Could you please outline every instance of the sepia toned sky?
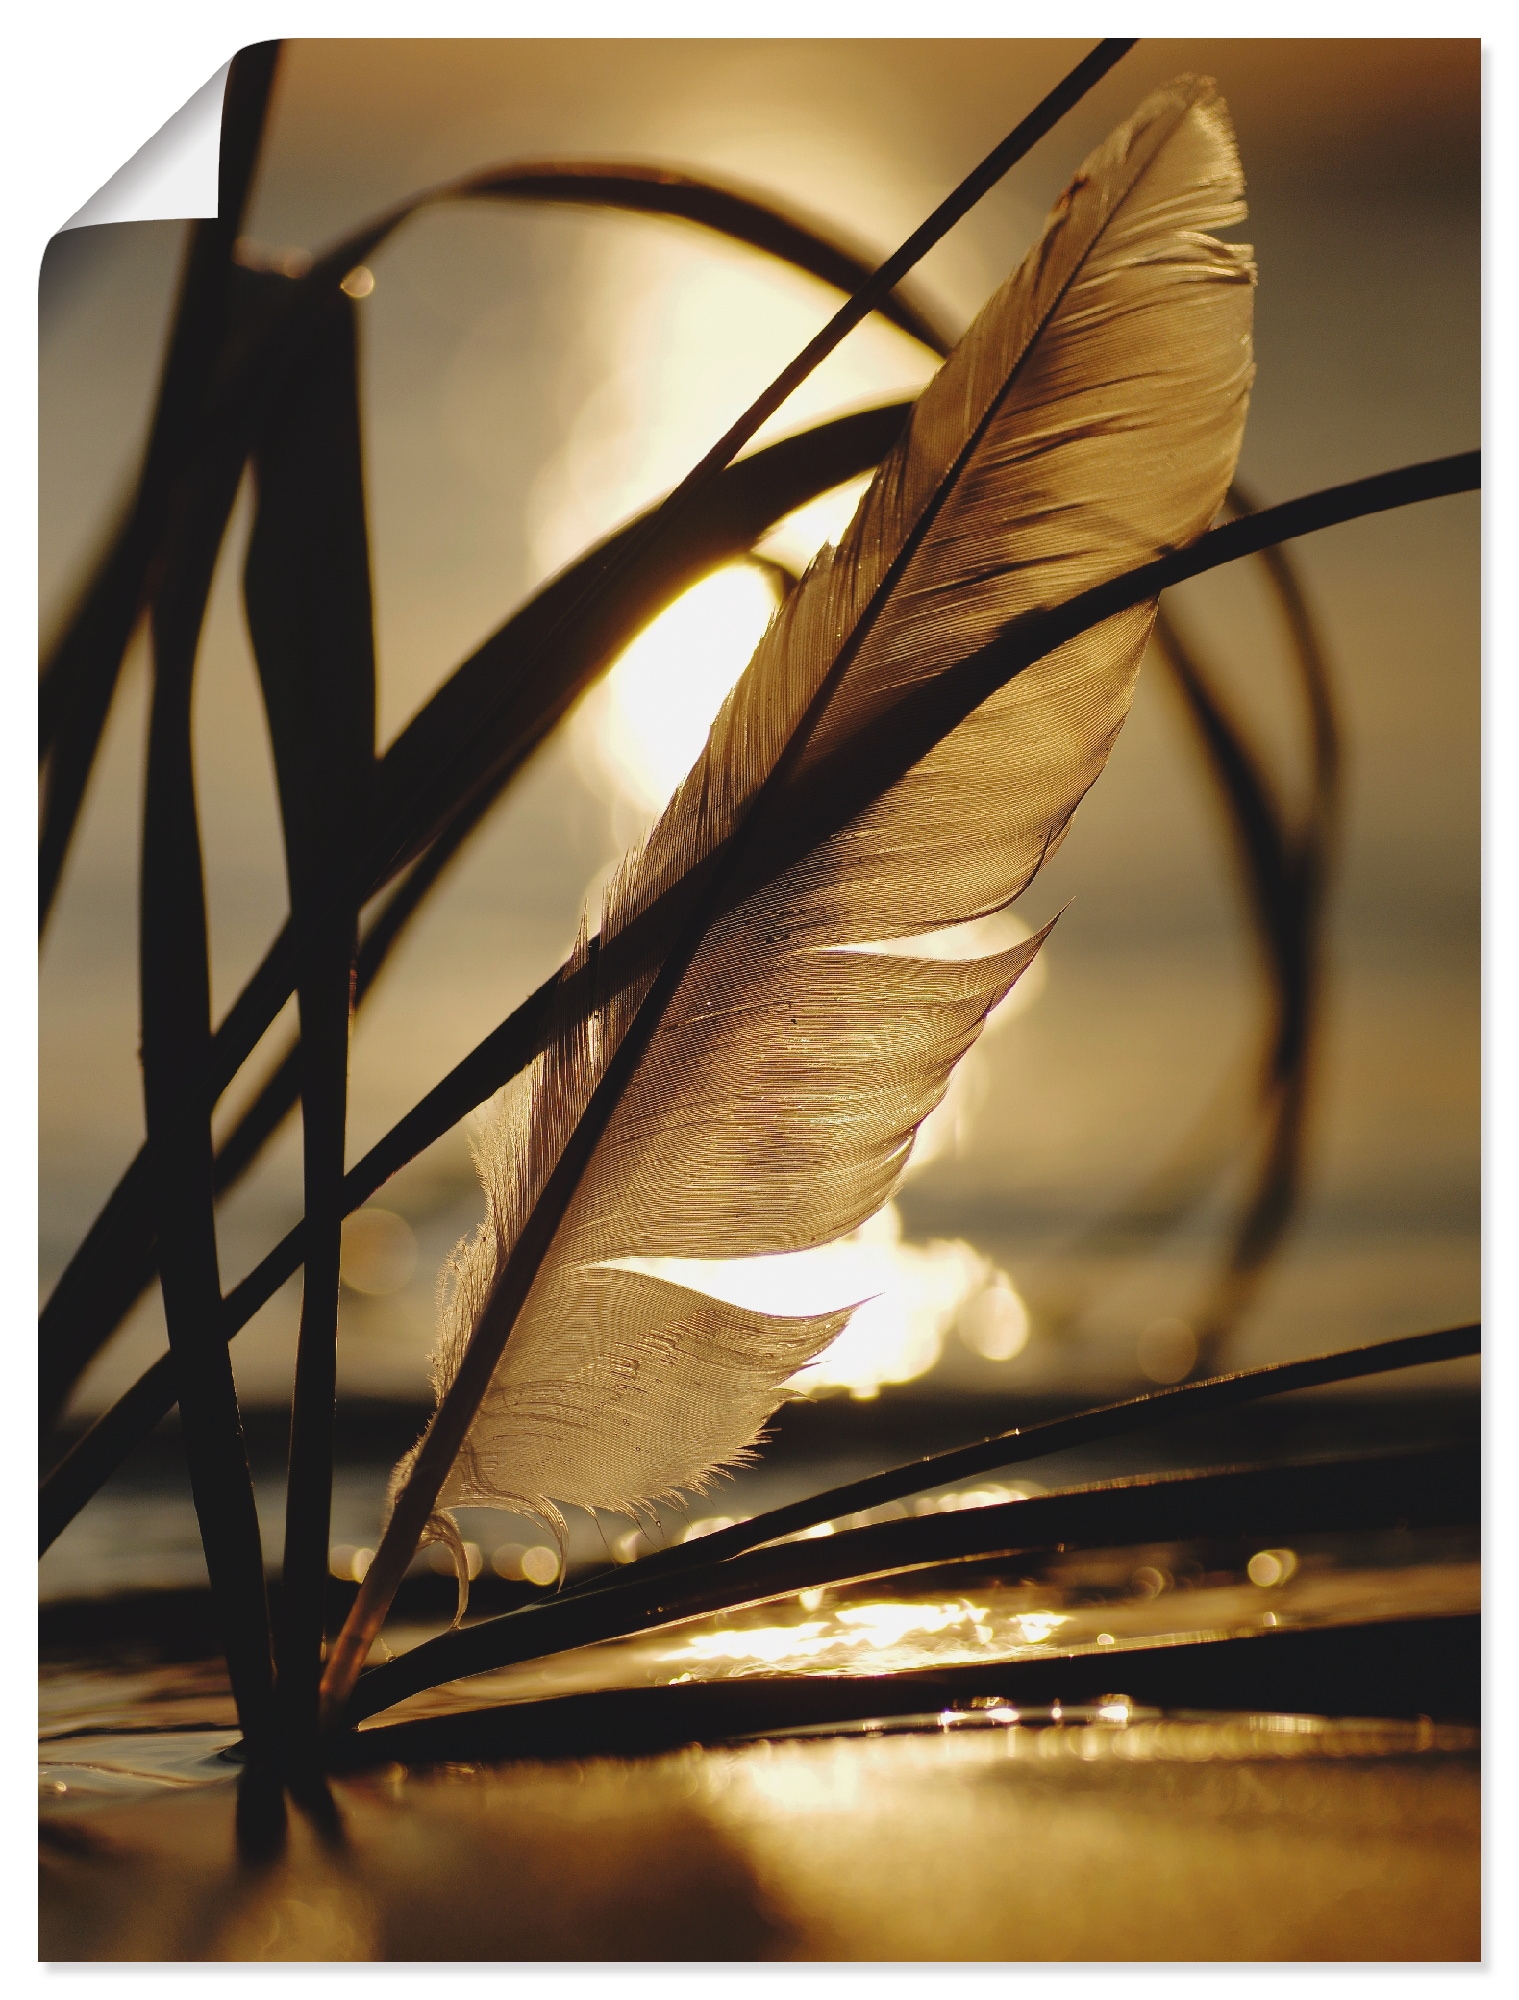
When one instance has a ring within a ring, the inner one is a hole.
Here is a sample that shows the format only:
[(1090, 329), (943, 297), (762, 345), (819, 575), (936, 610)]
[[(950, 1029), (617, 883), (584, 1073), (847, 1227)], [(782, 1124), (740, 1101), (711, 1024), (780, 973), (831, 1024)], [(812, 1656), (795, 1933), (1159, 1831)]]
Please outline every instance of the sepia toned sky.
[[(377, 255), (361, 318), (383, 745), (462, 658), (562, 561), (672, 484), (833, 308), (834, 295), (754, 254), (655, 219), (475, 205), (420, 216)], [(1448, 1323), (1478, 1311), (1479, 502), (1466, 496), (1336, 529), (1298, 545), (1300, 568), (1327, 641), (1348, 746), (1347, 815), (1333, 895), (1325, 1033), (1304, 1211), (1237, 1339), (1239, 1360), (1263, 1359)], [(1191, 1221), (1139, 1257), (1088, 1255), (1083, 1235), (1198, 1130), (1224, 1136), (1250, 1089), (1263, 1003), (1224, 828), (1173, 694), (1152, 662), (1108, 769), (1020, 910), (1032, 924), (1063, 908), (1039, 994), (983, 1048), (955, 1150), (915, 1174), (898, 1203), (904, 1243), (962, 1242), (1007, 1274), (1032, 1311), (1033, 1338), (1003, 1364), (949, 1341), (932, 1381), (986, 1387), (1128, 1381), (1142, 1330), (1196, 1310), (1239, 1190), (1226, 1173)], [(1157, 83), (1184, 71), (1215, 76), (1237, 123), (1258, 265), (1257, 378), (1240, 477), (1268, 501), (1480, 442), (1479, 61), (1475, 42), (1143, 42), (924, 263), (921, 284), (962, 325), (1023, 253), (1079, 160)], [(493, 162), (561, 157), (662, 161), (764, 190), (879, 253), (895, 245), (1086, 49), (1081, 41), (293, 42), (283, 68), (247, 233), (266, 247), (314, 249), (411, 190)], [(461, 860), (361, 1015), (354, 1051), (352, 1159), (560, 961), (588, 891), (637, 824), (595, 760), (583, 720), (549, 743)], [(139, 1141), (133, 896), (146, 673), (131, 660), (42, 963), (42, 1282), (51, 1282)], [(135, 465), (185, 232), (174, 223), (117, 225), (56, 239), (42, 271), (42, 595), (46, 619), (59, 617)], [(283, 916), (282, 870), (272, 780), (237, 595), (240, 510), (207, 627), (196, 712), (218, 1013), (225, 1009)], [(463, 1133), (452, 1134), (381, 1196), (415, 1238), (412, 1277), (382, 1295), (346, 1294), (343, 1373), (351, 1387), (420, 1395), (438, 1260), (479, 1211)], [(1282, 641), (1258, 577), (1223, 573), (1175, 592), (1175, 608), (1287, 774), (1303, 770), (1303, 720), (1287, 695)], [(766, 433), (912, 391), (933, 365), (902, 336), (873, 325), (858, 331)], [(225, 1212), (224, 1279), (234, 1281), (299, 1212), (299, 1144), (289, 1132)], [(286, 1383), (298, 1293), (289, 1287), (237, 1343), (244, 1392), (273, 1399)], [(162, 1344), (151, 1304), (86, 1384), (85, 1404), (115, 1393)]]

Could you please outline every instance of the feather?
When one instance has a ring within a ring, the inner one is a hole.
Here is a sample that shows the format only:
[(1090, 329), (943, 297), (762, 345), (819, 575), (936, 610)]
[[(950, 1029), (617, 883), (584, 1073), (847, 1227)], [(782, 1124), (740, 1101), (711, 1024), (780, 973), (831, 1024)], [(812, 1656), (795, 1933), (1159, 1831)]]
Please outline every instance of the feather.
[[(443, 1273), (434, 1388), (445, 1395), (534, 1204), (672, 947), (669, 924), (617, 982), (597, 979), (598, 956), (708, 868), (704, 926), (618, 1099), (554, 1234), (437, 1503), (513, 1508), (562, 1528), (563, 1503), (638, 1514), (742, 1461), (794, 1373), (838, 1335), (849, 1311), (785, 1319), (731, 1306), (619, 1264), (635, 1257), (727, 1258), (813, 1246), (852, 1230), (891, 1195), (918, 1126), (943, 1096), (952, 1070), (1043, 940), (973, 960), (934, 960), (877, 948), (991, 913), (1017, 897), (1057, 846), (1124, 720), (1156, 607), (1141, 604), (1062, 646), (1018, 675), (849, 822), (766, 880), (765, 860), (809, 771), (848, 748), (908, 689), (961, 660), (1023, 612), (1046, 608), (1194, 538), (1209, 526), (1231, 481), (1251, 383), (1251, 253), (1205, 233), (1243, 218), (1242, 183), (1227, 112), (1210, 84), (1185, 78), (1157, 92), (1082, 166), (1023, 265), (992, 299), (926, 391), (835, 551), (825, 549), (781, 608), (713, 726), (705, 751), (644, 844), (625, 860), (605, 896), (598, 942), (582, 936), (551, 1045), (493, 1107), (477, 1150), (487, 1218)], [(743, 863), (711, 872), (722, 844)]]

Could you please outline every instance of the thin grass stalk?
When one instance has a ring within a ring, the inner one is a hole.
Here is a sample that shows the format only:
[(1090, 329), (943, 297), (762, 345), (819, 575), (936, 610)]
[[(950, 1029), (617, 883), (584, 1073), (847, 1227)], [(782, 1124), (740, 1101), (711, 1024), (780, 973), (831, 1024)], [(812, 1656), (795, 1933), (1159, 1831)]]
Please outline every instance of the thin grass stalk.
[(351, 997), (356, 927), (326, 926), (320, 936), (303, 941), (300, 999), (303, 1160), (306, 1200), (304, 1278), (292, 1404), (286, 1497), (282, 1603), (277, 1649), (280, 1706), (287, 1750), (313, 1743), (328, 1585), (343, 1208), (342, 1196)]
[[(1325, 904), (1339, 803), (1339, 738), (1330, 677), (1300, 586), (1281, 549), (1269, 551), (1268, 576), (1289, 628), (1310, 730), (1310, 797), (1301, 825), (1291, 826), (1285, 802), (1243, 743), (1238, 723), (1228, 718), (1189, 645), (1165, 613), (1157, 623), (1156, 642), (1183, 694), (1231, 813), (1242, 873), (1275, 998), (1260, 1082), (1260, 1136), (1258, 1157), (1219, 1280), (1201, 1314), (1196, 1369), (1212, 1370), (1285, 1232), (1297, 1205), (1312, 1084), (1312, 1062)], [(1239, 492), (1231, 501), (1237, 518), (1251, 512), (1249, 496)]]
[(216, 218), (193, 223), (168, 349), (142, 470), (126, 519), (96, 569), (82, 602), (45, 662), (39, 689), (40, 753), (48, 760), (39, 853), (39, 921), (46, 927), (124, 656), (148, 596), (175, 485), (194, 446), (197, 424), (225, 335), (233, 252), (249, 200), (282, 44), (268, 41), (242, 50), (233, 61), (224, 93)]
[(1290, 825), (1284, 800), (1245, 741), (1237, 719), (1229, 716), (1176, 623), (1163, 610), (1155, 627), (1155, 643), (1183, 697), (1229, 812), (1238, 865), (1262, 955), (1262, 969), (1272, 1001), (1257, 1092), (1257, 1161), (1225, 1257), (1223, 1273), (1200, 1315), (1194, 1373), (1214, 1373), (1223, 1348), (1295, 1207), (1301, 1167), (1304, 1116), (1312, 1087), (1308, 1063), (1318, 964), (1316, 940), (1322, 903), (1319, 880), (1308, 878), (1303, 865), (1307, 835)]
[[(997, 1728), (996, 1719), (975, 1712), (993, 1706), (1035, 1722), (1052, 1710), (1076, 1720), (1083, 1708), (1105, 1706), (1114, 1658), (1105, 1648), (1100, 1655), (1064, 1653), (855, 1676), (799, 1672), (684, 1681), (503, 1702), (478, 1689), (481, 1706), (364, 1726), (331, 1744), (331, 1768), (351, 1772), (404, 1765), (637, 1758), (777, 1738)], [(1247, 1714), (1282, 1711), (1372, 1718), (1438, 1716), (1456, 1723), (1481, 1721), (1480, 1616), (1461, 1614), (1398, 1621), (1393, 1649), (1386, 1626), (1330, 1626), (1124, 1650), (1123, 1685), (1138, 1709)], [(960, 1567), (910, 1572), (913, 1584), (963, 1586), (966, 1578)], [(1267, 1529), (1262, 1540), (1280, 1539), (1280, 1530)]]
[[(642, 624), (701, 574), (740, 554), (796, 505), (878, 463), (897, 435), (911, 405), (895, 404), (839, 419), (762, 450), (721, 475), (700, 518), (691, 522), (682, 540), (668, 544), (662, 561), (630, 576), (621, 592), (562, 655), (555, 680), (527, 675), (521, 661), (542, 621), (557, 616), (557, 605), (573, 597), (607, 545), (601, 545), (538, 593), (467, 660), (432, 698), (380, 761), (377, 814), (397, 827), (412, 823), (408, 768), (416, 741), (440, 730), (457, 746), (479, 737), (479, 707), (503, 683), (515, 689), (518, 704), (499, 731), (486, 782), (467, 791), (444, 821), (437, 840), (463, 839), (572, 704)], [(144, 1156), (139, 1153), (58, 1281), (40, 1319), (39, 1397), (45, 1426), (53, 1421), (77, 1379), (153, 1276), (152, 1225)], [(288, 926), (275, 941), (212, 1040), (212, 1089), (219, 1097), (276, 1017), (295, 984), (295, 956)], [(397, 903), (393, 925), (404, 927), (437, 875), (417, 876), (416, 898)], [(383, 888), (366, 856), (357, 893)], [(614, 543), (637, 532), (637, 521), (611, 538)]]
[[(1480, 483), (1480, 453), (1472, 452), (1320, 491), (1209, 532), (1195, 543), (1072, 600), (1058, 611), (1025, 620), (945, 676), (949, 688), (930, 688), (903, 706), (902, 729), (890, 718), (884, 723), (905, 770), (1015, 672), (1077, 633), (1175, 583), (1255, 552), (1275, 537), (1295, 536), (1402, 505), (1471, 490)], [(404, 1164), (505, 1083), (542, 1050), (554, 1002), (569, 986), (555, 974), (480, 1044), (347, 1174), (344, 1194), (351, 1213)], [(40, 1502), (45, 1536), (54, 1538), (142, 1436), (174, 1405), (173, 1370), (166, 1356), (84, 1435), (44, 1483)], [(222, 1324), (230, 1339), (300, 1265), (302, 1232), (298, 1224), (229, 1295)], [(866, 803), (847, 771), (827, 763), (808, 789), (807, 828), (842, 824)], [(642, 947), (643, 924), (665, 925), (679, 885), (625, 932), (617, 950), (597, 954), (597, 977), (609, 984)], [(791, 846), (777, 844), (768, 866), (777, 875), (796, 858)], [(804, 830), (802, 847), (815, 836)]]
[[(665, 216), (693, 224), (759, 250), (849, 295), (860, 291), (876, 268), (866, 253), (848, 248), (822, 225), (806, 223), (757, 196), (676, 170), (637, 163), (552, 161), (485, 170), (444, 191), (446, 198), (508, 199)], [(940, 324), (930, 303), (917, 297), (900, 281), (871, 309), (942, 359), (954, 344), (955, 336)]]
[[(635, 1568), (664, 1582), (703, 1562), (723, 1560), (773, 1541), (944, 1485), (953, 1485), (1055, 1453), (1086, 1447), (1169, 1423), (1212, 1417), (1279, 1395), (1467, 1358), (1481, 1353), (1481, 1325), (1476, 1322), (1149, 1390), (1137, 1397), (1016, 1428), (837, 1486), (714, 1532), (698, 1541), (655, 1551), (639, 1559)], [(604, 1588), (604, 1579), (590, 1579), (579, 1590)]]

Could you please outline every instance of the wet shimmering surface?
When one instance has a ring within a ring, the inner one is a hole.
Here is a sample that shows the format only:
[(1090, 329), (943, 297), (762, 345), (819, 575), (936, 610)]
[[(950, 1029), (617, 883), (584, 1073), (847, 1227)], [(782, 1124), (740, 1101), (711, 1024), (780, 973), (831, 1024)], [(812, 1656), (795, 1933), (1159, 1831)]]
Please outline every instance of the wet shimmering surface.
[(50, 1959), (201, 1960), (1463, 1960), (1479, 1955), (1479, 1772), (1470, 1730), (1276, 1716), (1158, 1718), (1110, 1713), (871, 1737), (860, 1733), (683, 1752), (645, 1761), (385, 1769), (335, 1782), (321, 1819), (292, 1812), (282, 1852), (239, 1866), (233, 1842), (234, 1785), (207, 1732), (156, 1743), (134, 1799), (112, 1802), (107, 1750), (88, 1796), (54, 1794), (45, 1818), (42, 1955)]

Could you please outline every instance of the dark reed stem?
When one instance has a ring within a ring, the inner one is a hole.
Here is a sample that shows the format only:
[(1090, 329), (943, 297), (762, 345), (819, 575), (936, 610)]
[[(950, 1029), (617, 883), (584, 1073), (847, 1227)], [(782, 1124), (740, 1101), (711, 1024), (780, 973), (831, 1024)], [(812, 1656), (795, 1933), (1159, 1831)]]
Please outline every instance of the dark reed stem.
[[(954, 670), (957, 687), (949, 702), (913, 704), (925, 727), (900, 750), (908, 769), (985, 697), (974, 684), (983, 681), (988, 692), (1058, 643), (1176, 582), (1247, 555), (1277, 536), (1297, 535), (1415, 501), (1471, 490), (1480, 482), (1480, 453), (1469, 453), (1328, 489), (1211, 531), (1194, 544), (1088, 593), (1056, 613), (1036, 613)], [(344, 1196), (351, 1212), (411, 1158), (499, 1088), (540, 1052), (553, 1005), (566, 981), (563, 974), (552, 976), (425, 1097), (347, 1176)], [(40, 1505), (46, 1547), (141, 1438), (174, 1404), (174, 1377), (169, 1357), (162, 1358), (85, 1434), (43, 1483)], [(301, 1232), (298, 1224), (228, 1296), (223, 1328), (230, 1338), (300, 1265)], [(848, 774), (829, 768), (821, 782), (809, 788), (822, 824), (831, 803), (839, 825), (866, 803), (844, 784)], [(620, 942), (625, 961), (611, 950), (597, 954), (597, 977), (610, 987), (622, 961), (632, 965), (644, 935), (635, 925)], [(649, 927), (670, 921), (658, 901), (647, 915)], [(796, 858), (788, 845), (774, 860), (775, 873)]]
[(280, 1703), (287, 1746), (313, 1742), (328, 1580), (339, 1301), (348, 1054), (355, 932), (328, 925), (304, 949), (301, 989), (301, 1081), (306, 1244), (288, 1460), (281, 1618), (277, 1644)]
[(1201, 1317), (1195, 1372), (1214, 1373), (1223, 1345), (1249, 1298), (1249, 1279), (1263, 1272), (1296, 1204), (1311, 1076), (1309, 1067), (1324, 870), (1307, 868), (1318, 802), (1313, 802), (1307, 829), (1292, 828), (1284, 802), (1210, 686), (1193, 652), (1164, 612), (1156, 625), (1156, 642), (1182, 692), (1229, 810), (1238, 860), (1273, 1000), (1257, 1091), (1264, 1143), (1225, 1261), (1224, 1273)]
[[(445, 191), (452, 198), (511, 199), (662, 215), (694, 224), (764, 252), (848, 294), (858, 293), (872, 277), (875, 267), (865, 253), (848, 248), (819, 225), (802, 223), (761, 198), (668, 168), (633, 163), (555, 162), (527, 163), (477, 174)], [(947, 355), (956, 337), (939, 323), (930, 305), (913, 297), (899, 281), (870, 308), (941, 358)]]
[[(741, 553), (796, 505), (878, 463), (898, 435), (912, 405), (896, 404), (837, 419), (757, 452), (720, 475), (699, 517), (667, 544), (660, 562), (630, 575), (621, 593), (562, 655), (555, 678), (525, 673), (522, 662), (541, 621), (557, 615), (556, 606), (579, 591), (584, 576), (606, 553), (603, 543), (545, 587), (462, 665), (393, 744), (379, 767), (377, 812), (398, 825), (408, 806), (411, 747), (440, 731), (457, 748), (479, 738), (479, 708), (504, 684), (516, 690), (517, 707), (499, 731), (487, 782), (463, 793), (437, 835), (444, 844), (435, 874), (427, 872), (429, 847), (374, 924), (375, 947), (361, 950), (360, 991), (367, 990), (363, 969), (366, 957), (376, 970), (449, 858), (448, 842), (464, 840), (522, 764), (639, 626), (708, 569)], [(67, 1266), (40, 1317), (39, 1398), (44, 1426), (53, 1421), (78, 1377), (152, 1278), (156, 1267), (144, 1155), (138, 1154)], [(276, 1017), (294, 985), (293, 936), (286, 926), (212, 1038), (212, 1092), (220, 1096)], [(218, 1187), (230, 1186), (261, 1122), (273, 1118), (279, 1092), (294, 1085), (293, 1066), (281, 1085), (278, 1072), (225, 1147)], [(637, 532), (637, 521), (610, 538), (614, 543)]]
[[(164, 1312), (180, 1390), (191, 1483), (235, 1701), (254, 1756), (271, 1753), (276, 1736), (271, 1645), (258, 1521), (228, 1349), (221, 1332), (221, 1303), (211, 1177), (210, 975), (191, 730), (191, 694), (204, 612), (240, 468), (174, 481), (166, 497), (164, 569), (154, 583), (151, 621), (154, 671), (143, 821), (140, 955), (142, 1058), (148, 1153), (160, 1244)], [(233, 147), (222, 154), (218, 210), (231, 228), (252, 167)], [(257, 113), (246, 143), (255, 157), (277, 50), (266, 50), (255, 68)], [(207, 330), (207, 348), (213, 360), (219, 343), (220, 323)], [(224, 316), (230, 259), (224, 257), (221, 310)], [(186, 419), (197, 420), (202, 395)]]
[[(873, 1674), (796, 1672), (670, 1682), (504, 1702), (479, 1689), (482, 1704), (353, 1730), (330, 1745), (331, 1767), (348, 1772), (389, 1765), (640, 1758), (762, 1738), (893, 1733), (1001, 1726), (977, 1712), (993, 1705), (1033, 1723), (1107, 1707), (1115, 1656), (1102, 1653), (1064, 1653)], [(1480, 1618), (1473, 1613), (1376, 1624), (1312, 1627), (1235, 1637), (1208, 1636), (1123, 1650), (1122, 1681), (1136, 1709), (1154, 1710), (1450, 1719), (1468, 1747), (1482, 1712)], [(1254, 1526), (1250, 1540), (1280, 1540), (1281, 1528)]]
[(149, 596), (175, 487), (196, 441), (197, 425), (224, 338), (233, 252), (250, 195), (281, 46), (268, 41), (240, 51), (228, 75), (222, 118), (217, 217), (193, 224), (159, 393), (139, 481), (125, 521), (114, 536), (73, 616), (44, 665), (39, 691), (40, 752), (48, 759), (39, 852), (39, 916), (44, 927), (52, 907), (127, 645)]
[[(1396, 1338), (1363, 1346), (1151, 1390), (1137, 1397), (1015, 1429), (844, 1484), (705, 1536), (640, 1558), (636, 1569), (665, 1578), (708, 1561), (720, 1561), (786, 1536), (940, 1486), (956, 1484), (1006, 1467), (1179, 1420), (1216, 1415), (1269, 1397), (1469, 1357), (1481, 1351), (1481, 1326), (1476, 1324)], [(576, 1587), (584, 1592), (607, 1586), (599, 1578)]]
[(313, 1744), (328, 1573), (349, 1034), (357, 941), (357, 904), (349, 899), (372, 810), (376, 694), (368, 530), (364, 497), (356, 320), (345, 296), (309, 344), (260, 440), (254, 459), (258, 504), (244, 572), (244, 595), (273, 747), (284, 836), (299, 1008), (306, 1254), (291, 1423), (278, 1681), (287, 1752)]

